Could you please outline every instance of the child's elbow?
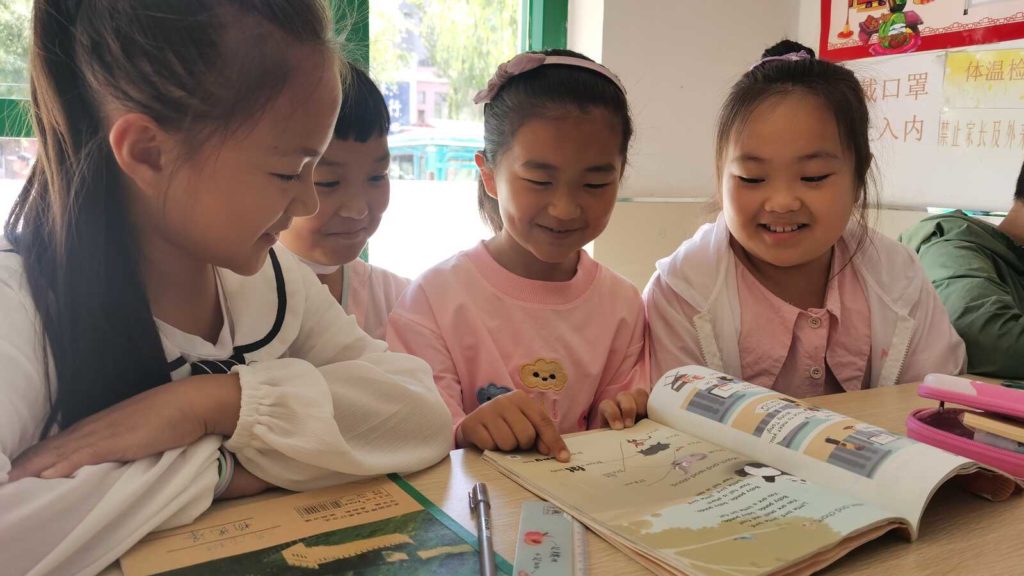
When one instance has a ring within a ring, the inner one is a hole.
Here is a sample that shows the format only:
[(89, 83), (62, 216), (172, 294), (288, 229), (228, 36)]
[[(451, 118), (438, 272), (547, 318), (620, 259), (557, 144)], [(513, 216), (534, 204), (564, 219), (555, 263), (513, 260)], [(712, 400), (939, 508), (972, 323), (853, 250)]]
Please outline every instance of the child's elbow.
[(454, 422), (452, 414), (439, 392), (435, 388), (435, 393), (432, 398), (430, 404), (430, 408), (433, 419), (438, 426), (434, 429), (443, 431), (445, 436), (449, 436)]
[(404, 389), (400, 401), (402, 409), (394, 415), (404, 437), (401, 441), (408, 446), (415, 447), (416, 459), (416, 469), (422, 469), (443, 460), (452, 448), (452, 415), (435, 384), (432, 370), (422, 359), (402, 354), (403, 358), (410, 363), (407, 369)]
[(447, 456), (452, 446), (452, 431), (453, 421), (451, 413), (439, 394), (435, 389), (431, 398), (420, 407), (423, 420), (422, 438), (424, 442), (424, 456), (430, 459), (430, 465), (440, 461)]

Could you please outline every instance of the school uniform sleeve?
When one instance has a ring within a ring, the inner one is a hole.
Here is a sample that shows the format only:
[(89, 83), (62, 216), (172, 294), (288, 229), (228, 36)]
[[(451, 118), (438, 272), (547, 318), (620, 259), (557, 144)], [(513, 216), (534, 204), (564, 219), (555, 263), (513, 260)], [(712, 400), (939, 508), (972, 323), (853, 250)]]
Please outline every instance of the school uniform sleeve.
[(1004, 283), (984, 247), (971, 242), (948, 239), (926, 245), (919, 254), (922, 263), (928, 271), (935, 289), (941, 298), (953, 326), (965, 342), (968, 358), (968, 370), (974, 374), (997, 376), (1007, 378), (1024, 378), (1024, 312), (1014, 300), (1010, 287)]
[(432, 381), (429, 366), (417, 357), (387, 351), (387, 346), (361, 331), (354, 317), (349, 317), (312, 272), (304, 268), (294, 278), (304, 282), (305, 301), (301, 327), (285, 358), (259, 362), (233, 368), (240, 376), (242, 397), (239, 420), (235, 432), (225, 444), (249, 471), (272, 484), (293, 490), (306, 490), (394, 472), (403, 473), (423, 469), (443, 459), (450, 449), (450, 416)]
[[(649, 391), (651, 386), (650, 369), (646, 344), (646, 324), (643, 303), (635, 288), (630, 285), (629, 297), (623, 299), (629, 304), (624, 307), (626, 311), (624, 316), (630, 324), (629, 328), (623, 331), (622, 343), (617, 342), (614, 349), (609, 351), (611, 359), (602, 378), (602, 383), (595, 395), (588, 421), (588, 428), (592, 429), (608, 425), (600, 417), (599, 406), (605, 399), (614, 400), (619, 393), (642, 388)], [(613, 361), (618, 355), (618, 362)]]
[(924, 270), (918, 267), (922, 278), (919, 298), (911, 315), (915, 319), (914, 327), (904, 365), (898, 380), (899, 383), (921, 382), (928, 373), (962, 374), (966, 368), (967, 357), (964, 343), (951, 324), (946, 309), (932, 285), (924, 275)]
[(689, 365), (705, 365), (693, 319), (697, 314), (697, 310), (676, 292), (659, 273), (655, 273), (645, 289), (643, 295), (649, 329), (648, 334), (648, 344), (650, 352), (650, 368), (649, 375), (652, 384), (657, 382), (666, 372), (677, 367)]
[(452, 418), (452, 425), (448, 438), (454, 444), (455, 433), (467, 415), (463, 408), (461, 381), (452, 356), (446, 343), (441, 334), (428, 299), (421, 286), (415, 284), (407, 290), (390, 316), (386, 332), (388, 344), (392, 349), (414, 355), (425, 360), (433, 371), (433, 381), (442, 398)]
[(45, 480), (31, 477), (10, 483), (9, 476), (14, 459), (37, 441), (49, 409), (46, 372), (48, 364), (42, 350), (42, 330), (23, 276), (13, 267), (0, 261), (0, 364), (4, 371), (0, 383), (0, 556), (3, 560), (0, 572), (7, 574), (97, 574), (150, 531), (189, 523), (210, 506), (218, 476), (217, 453), (221, 438), (209, 436), (192, 445), (126, 464), (112, 463), (84, 467), (70, 478)]

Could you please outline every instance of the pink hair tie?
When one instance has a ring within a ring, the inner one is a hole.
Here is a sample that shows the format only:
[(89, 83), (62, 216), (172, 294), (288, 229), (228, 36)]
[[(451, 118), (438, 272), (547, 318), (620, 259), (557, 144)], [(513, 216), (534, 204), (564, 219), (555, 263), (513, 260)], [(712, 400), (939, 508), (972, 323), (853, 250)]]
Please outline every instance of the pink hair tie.
[(625, 89), (619, 78), (605, 67), (595, 62), (582, 58), (567, 56), (552, 56), (536, 53), (521, 53), (510, 60), (499, 65), (495, 73), (488, 82), (486, 87), (475, 95), (473, 99), (474, 104), (481, 104), (489, 102), (494, 98), (501, 87), (513, 77), (543, 65), (552, 65), (556, 64), (580, 67), (597, 72), (611, 80), (625, 94)]
[(790, 53), (780, 56), (772, 56), (761, 59), (760, 61), (751, 66), (750, 71), (769, 61), (797, 61), (810, 59), (812, 58), (810, 54), (804, 50), (800, 50), (802, 51)]

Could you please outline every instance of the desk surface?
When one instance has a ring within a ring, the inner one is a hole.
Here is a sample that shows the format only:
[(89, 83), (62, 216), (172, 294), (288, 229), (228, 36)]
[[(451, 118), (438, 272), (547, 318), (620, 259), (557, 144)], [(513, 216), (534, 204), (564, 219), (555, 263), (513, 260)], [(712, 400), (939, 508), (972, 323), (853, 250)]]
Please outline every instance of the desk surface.
[[(1024, 498), (1016, 497), (1007, 502), (991, 503), (952, 487), (940, 489), (924, 513), (919, 540), (912, 544), (892, 532), (855, 550), (822, 573), (827, 574), (890, 576), (909, 574), (1018, 574), (1024, 572), (1024, 549), (1015, 542), (1024, 531)], [(474, 534), (474, 524), (467, 505), (467, 492), (475, 482), (486, 482), (491, 496), (496, 551), (511, 562), (514, 556), (521, 502), (538, 498), (483, 462), (479, 451), (457, 450), (445, 461), (427, 470), (407, 476), (409, 482)], [(807, 399), (811, 403), (899, 433), (905, 433), (905, 416), (914, 408), (934, 406), (935, 402), (922, 399), (916, 395), (916, 385), (911, 384)], [(645, 573), (645, 569), (594, 534), (589, 533), (590, 574), (594, 576)]]

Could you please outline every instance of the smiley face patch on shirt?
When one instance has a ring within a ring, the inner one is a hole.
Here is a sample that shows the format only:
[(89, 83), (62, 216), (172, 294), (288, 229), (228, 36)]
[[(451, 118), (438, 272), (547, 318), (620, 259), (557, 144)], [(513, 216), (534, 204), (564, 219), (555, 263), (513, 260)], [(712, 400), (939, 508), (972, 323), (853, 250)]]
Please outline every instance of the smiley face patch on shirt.
[(520, 378), (523, 385), (530, 389), (560, 391), (564, 389), (568, 382), (568, 376), (566, 371), (558, 361), (541, 358), (520, 367)]

